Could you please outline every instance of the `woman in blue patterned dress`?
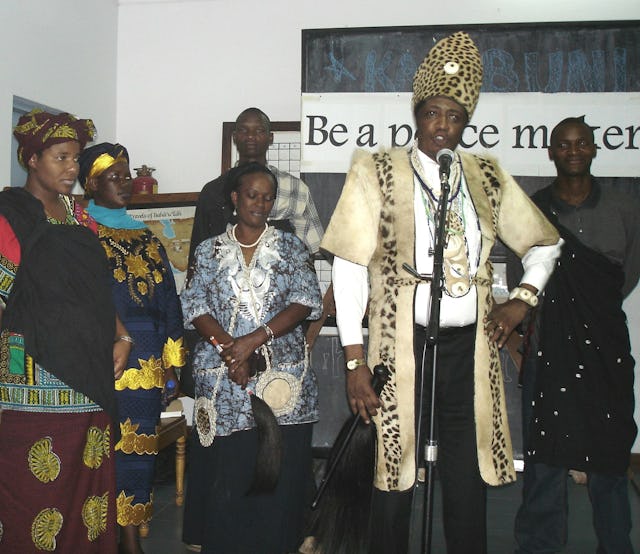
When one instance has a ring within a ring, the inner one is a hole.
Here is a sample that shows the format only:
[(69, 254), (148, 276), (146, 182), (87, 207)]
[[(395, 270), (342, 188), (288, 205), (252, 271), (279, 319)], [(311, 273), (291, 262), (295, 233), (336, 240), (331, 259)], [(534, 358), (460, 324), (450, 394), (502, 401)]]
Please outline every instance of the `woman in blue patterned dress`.
[(98, 236), (107, 255), (112, 273), (112, 289), (116, 310), (134, 341), (124, 374), (115, 384), (122, 438), (116, 445), (117, 505), (117, 520), (120, 527), (120, 553), (141, 554), (138, 525), (149, 522), (152, 515), (152, 490), (155, 459), (158, 449), (156, 429), (161, 409), (161, 395), (166, 382), (178, 383), (174, 368), (183, 366), (185, 356), (182, 344), (182, 316), (172, 271), (165, 249), (155, 235), (142, 223), (129, 216), (126, 211), (132, 188), (127, 149), (118, 144), (102, 143), (86, 149), (81, 153), (79, 181), (90, 198), (88, 212), (98, 223)]
[[(185, 324), (194, 326), (202, 338), (195, 349), (193, 363), (196, 395), (195, 418), (197, 431), (192, 440), (183, 533), (186, 541), (201, 544), (203, 553), (244, 553), (279, 554), (296, 551), (300, 543), (305, 507), (311, 481), (311, 423), (317, 420), (317, 383), (309, 362), (301, 322), (319, 317), (321, 310), (321, 297), (316, 275), (307, 249), (297, 237), (269, 226), (267, 220), (276, 196), (277, 183), (273, 174), (261, 164), (251, 163), (234, 171), (231, 196), (238, 222), (228, 226), (226, 233), (202, 242), (195, 252), (195, 266), (188, 284), (181, 296)], [(274, 492), (247, 495), (255, 465), (265, 461), (256, 459), (257, 436), (250, 398), (255, 393), (270, 406), (276, 417), (283, 437), (282, 466)], [(256, 350), (264, 357), (266, 369), (254, 375), (251, 359)]]

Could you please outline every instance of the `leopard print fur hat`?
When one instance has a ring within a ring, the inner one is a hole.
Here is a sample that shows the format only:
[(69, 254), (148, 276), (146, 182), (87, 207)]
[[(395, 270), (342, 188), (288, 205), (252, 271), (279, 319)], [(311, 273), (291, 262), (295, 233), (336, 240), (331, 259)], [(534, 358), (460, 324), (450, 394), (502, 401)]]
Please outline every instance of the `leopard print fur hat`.
[(476, 107), (482, 83), (483, 73), (482, 59), (479, 51), (469, 34), (462, 32), (458, 32), (437, 42), (427, 55), (416, 71), (413, 81), (413, 90), (412, 105), (413, 109), (422, 101), (435, 96), (442, 96), (450, 98), (465, 108), (470, 119)]

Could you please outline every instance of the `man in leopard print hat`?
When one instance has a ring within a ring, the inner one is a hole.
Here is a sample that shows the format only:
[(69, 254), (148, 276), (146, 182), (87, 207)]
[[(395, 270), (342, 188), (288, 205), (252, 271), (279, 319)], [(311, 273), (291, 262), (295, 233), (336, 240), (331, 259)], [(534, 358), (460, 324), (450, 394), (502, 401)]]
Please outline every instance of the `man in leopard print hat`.
[[(417, 139), (410, 150), (395, 148), (377, 153), (357, 151), (321, 247), (334, 255), (333, 277), (338, 326), (347, 364), (347, 393), (351, 408), (367, 421), (374, 420), (378, 437), (370, 541), (373, 553), (398, 554), (407, 552), (412, 495), (423, 456), (426, 434), (417, 439), (415, 429), (420, 418), (422, 430), (428, 429), (432, 346), (422, 360), (431, 296), (430, 283), (417, 278), (402, 268), (405, 263), (424, 275), (432, 272), (436, 214), (441, 188), (438, 152), (444, 149), (455, 151), (449, 177), (450, 188), (443, 268), (444, 274), (437, 349), (436, 432), (439, 448), (437, 467), (442, 488), (444, 529), (448, 554), (486, 553), (486, 485), (500, 485), (515, 480), (499, 350), (533, 305), (551, 273), (561, 245), (558, 233), (508, 174), (492, 159), (455, 150), (477, 103), (482, 81), (482, 58), (470, 36), (457, 32), (437, 42), (415, 73), (413, 101)], [(512, 291), (509, 300), (497, 307), (491, 289), (493, 274), (488, 254), (498, 238), (522, 258), (525, 271), (521, 284)], [(379, 399), (372, 390), (370, 369), (379, 364), (388, 366), (391, 376)], [(368, 352), (365, 356), (361, 324), (368, 301)], [(425, 402), (420, 413), (415, 400), (422, 381)]]

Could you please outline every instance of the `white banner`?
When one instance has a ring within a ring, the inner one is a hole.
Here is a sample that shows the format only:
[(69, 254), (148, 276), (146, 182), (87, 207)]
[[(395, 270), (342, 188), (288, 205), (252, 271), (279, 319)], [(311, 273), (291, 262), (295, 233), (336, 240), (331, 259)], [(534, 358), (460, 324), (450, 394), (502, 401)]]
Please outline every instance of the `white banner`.
[[(469, 151), (488, 154), (499, 159), (502, 166), (514, 175), (533, 176), (555, 176), (555, 166), (549, 161), (546, 149), (551, 129), (565, 117), (585, 115), (587, 122), (593, 127), (598, 153), (591, 170), (596, 176), (638, 176), (640, 172), (640, 92), (628, 93), (482, 93), (475, 113), (462, 138), (461, 146)], [(301, 171), (317, 173), (347, 173), (354, 149), (377, 150), (384, 147), (409, 145), (413, 139), (414, 127), (410, 93), (325, 93), (302, 95), (301, 139), (302, 151)]]

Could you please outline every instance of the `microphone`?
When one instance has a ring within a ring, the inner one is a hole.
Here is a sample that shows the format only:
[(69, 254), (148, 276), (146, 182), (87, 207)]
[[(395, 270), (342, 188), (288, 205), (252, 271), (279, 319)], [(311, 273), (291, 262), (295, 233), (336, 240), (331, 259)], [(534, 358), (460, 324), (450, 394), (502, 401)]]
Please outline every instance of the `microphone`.
[(450, 167), (452, 163), (454, 158), (454, 154), (452, 150), (444, 148), (438, 151), (436, 158), (440, 168), (440, 175), (441, 179), (448, 179), (450, 174)]

